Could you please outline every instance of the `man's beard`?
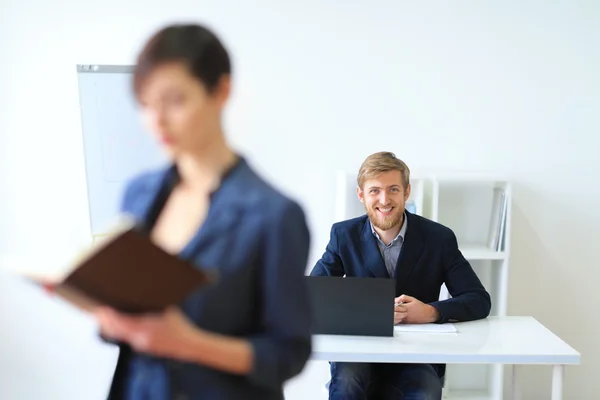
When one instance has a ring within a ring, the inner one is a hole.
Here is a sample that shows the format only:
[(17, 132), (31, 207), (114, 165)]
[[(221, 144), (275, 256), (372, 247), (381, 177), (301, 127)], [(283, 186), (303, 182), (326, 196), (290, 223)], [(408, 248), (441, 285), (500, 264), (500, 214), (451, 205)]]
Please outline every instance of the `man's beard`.
[(388, 216), (383, 217), (377, 213), (376, 207), (369, 208), (365, 207), (368, 216), (371, 222), (375, 227), (384, 231), (390, 230), (400, 224), (402, 220), (402, 213), (397, 206), (395, 206), (392, 214)]

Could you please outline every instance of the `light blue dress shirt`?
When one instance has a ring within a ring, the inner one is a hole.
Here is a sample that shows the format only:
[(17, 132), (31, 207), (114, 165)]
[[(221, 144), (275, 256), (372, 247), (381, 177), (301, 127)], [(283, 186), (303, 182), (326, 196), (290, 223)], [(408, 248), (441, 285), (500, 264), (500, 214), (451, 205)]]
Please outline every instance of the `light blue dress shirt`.
[(403, 223), (399, 233), (392, 241), (389, 245), (386, 245), (379, 236), (371, 223), (371, 230), (377, 240), (377, 243), (388, 273), (391, 278), (395, 277), (395, 268), (402, 248), (407, 228), (407, 221), (406, 214), (404, 214)]

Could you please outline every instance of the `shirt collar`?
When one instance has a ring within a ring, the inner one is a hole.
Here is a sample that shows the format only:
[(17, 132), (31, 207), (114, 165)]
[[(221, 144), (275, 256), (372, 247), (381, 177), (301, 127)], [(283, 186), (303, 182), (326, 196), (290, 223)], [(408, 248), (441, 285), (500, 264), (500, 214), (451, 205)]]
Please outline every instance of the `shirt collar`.
[[(405, 236), (407, 229), (407, 218), (406, 211), (403, 216), (403, 223), (401, 228), (398, 234), (390, 243), (391, 246), (394, 243), (400, 238), (404, 241)], [(380, 237), (379, 236), (375, 230), (373, 225), (369, 219), (371, 230), (375, 237), (380, 241), (381, 241)]]

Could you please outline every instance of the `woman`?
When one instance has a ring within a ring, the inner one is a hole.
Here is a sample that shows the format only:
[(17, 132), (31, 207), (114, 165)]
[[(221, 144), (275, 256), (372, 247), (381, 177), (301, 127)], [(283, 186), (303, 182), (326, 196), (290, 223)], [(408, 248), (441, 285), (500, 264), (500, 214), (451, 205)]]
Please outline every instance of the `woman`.
[(159, 315), (129, 316), (107, 309), (99, 310), (96, 315), (104, 338), (120, 343), (121, 350), (110, 395), (111, 399), (143, 400), (162, 399), (283, 399), (282, 383), (301, 371), (311, 351), (308, 300), (303, 278), (309, 250), (309, 235), (303, 211), (296, 203), (278, 192), (256, 174), (244, 159), (228, 146), (221, 125), (222, 112), (230, 94), (230, 61), (226, 51), (216, 36), (204, 27), (196, 25), (175, 25), (161, 30), (150, 39), (139, 56), (134, 74), (134, 90), (145, 122), (174, 162), (167, 169), (138, 176), (129, 184), (124, 196), (122, 209), (138, 220), (153, 241), (167, 251), (189, 260), (200, 268), (218, 268), (220, 281), (211, 288), (198, 291), (182, 304)]

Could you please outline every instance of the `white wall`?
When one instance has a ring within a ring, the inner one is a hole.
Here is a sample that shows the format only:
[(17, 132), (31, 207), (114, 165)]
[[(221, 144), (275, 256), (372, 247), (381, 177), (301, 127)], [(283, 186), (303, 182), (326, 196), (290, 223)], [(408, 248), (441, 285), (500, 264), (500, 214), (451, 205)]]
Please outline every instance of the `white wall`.
[[(314, 239), (311, 263), (319, 256), (326, 242), (333, 213), (334, 169), (355, 169), (367, 154), (384, 149), (394, 150), (416, 173), (461, 171), (505, 173), (515, 181), (510, 314), (532, 314), (583, 353), (583, 366), (567, 368), (565, 399), (593, 399), (600, 368), (598, 304), (598, 252), (600, 216), (600, 168), (597, 164), (600, 94), (600, 8), (596, 2), (568, 0), (551, 2), (506, 0), (492, 5), (477, 1), (429, 5), (416, 2), (307, 0), (300, 2), (210, 0), (81, 1), (3, 0), (0, 16), (0, 167), (0, 261), (39, 259), (87, 239), (88, 220), (75, 69), (77, 63), (131, 64), (142, 40), (159, 25), (179, 19), (207, 21), (220, 32), (234, 56), (237, 88), (228, 119), (229, 135), (261, 171), (303, 202), (309, 216)], [(93, 325), (86, 318), (7, 277), (1, 277), (0, 290), (0, 399), (102, 399), (114, 360), (114, 351), (95, 342)], [(518, 370), (526, 399), (548, 398), (550, 370), (541, 367)]]

